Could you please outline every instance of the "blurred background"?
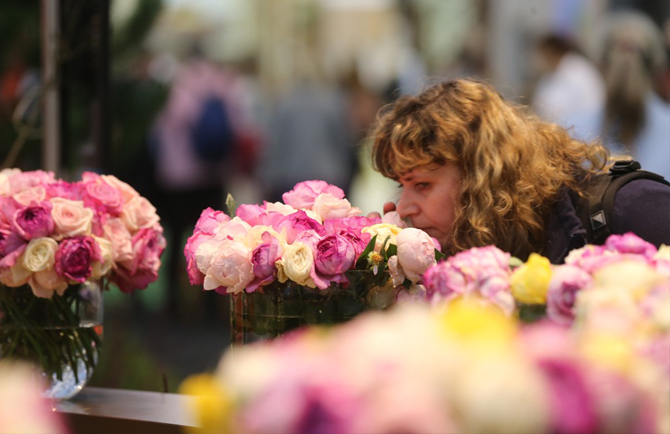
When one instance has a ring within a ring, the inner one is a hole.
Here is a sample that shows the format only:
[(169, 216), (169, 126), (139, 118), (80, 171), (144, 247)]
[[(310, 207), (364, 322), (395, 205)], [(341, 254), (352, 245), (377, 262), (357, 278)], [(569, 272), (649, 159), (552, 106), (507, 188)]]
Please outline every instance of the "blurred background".
[(156, 206), (169, 241), (157, 283), (128, 297), (115, 290), (106, 292), (104, 350), (91, 384), (97, 386), (173, 392), (187, 375), (213, 369), (229, 344), (229, 298), (188, 285), (182, 249), (201, 211), (208, 206), (222, 211), (228, 192), (241, 204), (281, 200), (281, 194), (300, 181), (320, 178), (343, 188), (352, 204), (367, 212), (381, 209), (383, 202), (394, 199), (395, 184), (375, 173), (368, 162), (367, 137), (379, 108), (403, 95), (414, 94), (435, 81), (466, 76), (488, 80), (507, 98), (529, 106), (545, 119), (566, 126), (577, 139), (602, 141), (616, 153), (632, 154), (648, 169), (670, 177), (670, 0), (4, 0), (0, 5), (0, 153), (4, 167), (53, 170), (60, 178), (75, 180), (86, 170), (113, 174), (135, 187)]

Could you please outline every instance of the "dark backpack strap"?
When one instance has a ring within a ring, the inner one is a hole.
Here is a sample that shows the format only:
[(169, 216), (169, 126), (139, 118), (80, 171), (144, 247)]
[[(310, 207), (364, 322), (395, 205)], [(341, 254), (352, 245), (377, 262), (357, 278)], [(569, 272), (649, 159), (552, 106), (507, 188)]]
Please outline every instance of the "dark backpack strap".
[(640, 170), (640, 164), (636, 161), (617, 161), (607, 174), (598, 175), (589, 192), (588, 206), (582, 206), (578, 213), (587, 232), (587, 239), (590, 244), (602, 245), (611, 233), (611, 226), (613, 219), (614, 200), (619, 189), (629, 182), (638, 179), (648, 179), (670, 185), (662, 176), (651, 172)]

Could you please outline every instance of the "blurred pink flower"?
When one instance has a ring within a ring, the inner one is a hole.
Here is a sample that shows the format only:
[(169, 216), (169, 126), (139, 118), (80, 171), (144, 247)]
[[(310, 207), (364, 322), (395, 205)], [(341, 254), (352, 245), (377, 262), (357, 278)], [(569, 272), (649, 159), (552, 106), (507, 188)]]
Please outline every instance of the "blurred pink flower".
[(577, 293), (582, 290), (590, 287), (594, 281), (591, 275), (579, 268), (571, 265), (565, 265), (555, 268), (549, 287), (547, 295), (547, 315), (550, 319), (559, 323), (568, 325), (571, 324), (575, 317), (575, 305)]
[(343, 190), (324, 181), (318, 180), (312, 180), (299, 183), (290, 191), (283, 194), (282, 198), (285, 204), (289, 205), (297, 209), (309, 209), (311, 210), (317, 197), (321, 194), (330, 194), (337, 199), (343, 199), (345, 196)]

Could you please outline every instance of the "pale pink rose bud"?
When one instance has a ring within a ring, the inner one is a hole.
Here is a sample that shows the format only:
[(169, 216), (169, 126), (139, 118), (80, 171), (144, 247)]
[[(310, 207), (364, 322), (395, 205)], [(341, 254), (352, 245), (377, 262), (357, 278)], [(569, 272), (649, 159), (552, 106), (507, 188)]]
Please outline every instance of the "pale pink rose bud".
[(415, 283), (420, 279), (421, 275), (432, 265), (436, 264), (435, 253), (435, 248), (433, 240), (427, 233), (419, 229), (413, 228), (404, 228), (396, 237), (398, 261), (408, 279)]

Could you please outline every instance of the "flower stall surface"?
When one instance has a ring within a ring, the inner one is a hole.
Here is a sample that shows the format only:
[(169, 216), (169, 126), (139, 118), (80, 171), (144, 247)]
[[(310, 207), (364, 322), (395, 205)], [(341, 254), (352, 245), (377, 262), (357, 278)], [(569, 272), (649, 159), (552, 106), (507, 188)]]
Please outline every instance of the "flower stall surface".
[[(549, 267), (538, 257), (509, 267), (506, 254), (492, 247), (472, 249), (437, 264), (424, 274), (427, 303), (399, 303), (387, 312), (369, 312), (347, 323), (330, 329), (315, 327), (288, 334), (284, 339), (250, 345), (224, 355), (215, 375), (203, 374), (189, 378), (181, 385), (181, 392), (196, 395), (194, 411), (205, 433), (237, 432), (258, 433), (389, 433), (400, 432), (433, 433), (571, 433), (670, 432), (670, 252), (667, 247), (658, 249), (630, 234), (610, 237), (605, 246), (588, 246), (572, 253), (565, 265)], [(547, 302), (547, 318), (529, 323), (519, 320), (512, 296), (520, 297), (522, 305)]]
[(0, 359), (24, 359), (38, 365), (51, 384), (45, 396), (60, 399), (70, 398), (83, 387), (96, 365), (102, 337), (102, 290), (112, 283), (125, 293), (144, 288), (156, 278), (165, 241), (155, 208), (132, 187), (113, 176), (85, 172), (80, 181), (71, 183), (56, 179), (51, 172), (37, 171), (23, 172), (17, 169), (5, 169), (0, 174), (0, 300)]
[(341, 189), (322, 181), (305, 181), (283, 195), (283, 202), (235, 206), (229, 202), (229, 210), (234, 210), (234, 218), (209, 208), (204, 210), (184, 250), (191, 284), (233, 295), (231, 314), (233, 343), (244, 343), (277, 336), (306, 324), (326, 324), (343, 322), (368, 309), (384, 309), (394, 302), (399, 292), (416, 292), (422, 290), (416, 286), (422, 273), (440, 257), (439, 244), (424, 231), (405, 227), (395, 213), (387, 215), (384, 220), (362, 216), (359, 209), (351, 206)]

